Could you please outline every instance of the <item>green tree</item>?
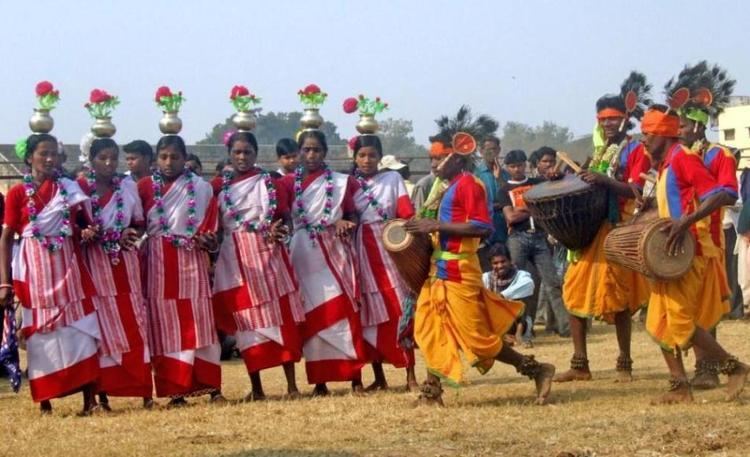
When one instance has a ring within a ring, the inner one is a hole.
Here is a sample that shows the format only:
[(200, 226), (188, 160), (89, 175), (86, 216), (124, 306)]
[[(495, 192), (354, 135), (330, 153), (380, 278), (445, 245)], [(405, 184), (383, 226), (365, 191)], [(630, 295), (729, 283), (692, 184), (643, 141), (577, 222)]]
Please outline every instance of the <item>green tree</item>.
[(521, 149), (525, 151), (527, 155), (542, 146), (549, 146), (559, 150), (563, 150), (565, 146), (573, 140), (573, 134), (568, 127), (564, 127), (551, 122), (545, 121), (542, 125), (533, 127), (526, 124), (511, 121), (506, 123), (503, 128), (503, 133), (501, 138), (503, 149), (506, 152), (513, 149)]
[(379, 133), (385, 154), (393, 154), (399, 158), (406, 157), (422, 157), (426, 156), (427, 151), (425, 147), (416, 143), (413, 133), (413, 124), (411, 120), (389, 118), (379, 122), (380, 126)]
[[(279, 139), (287, 137), (294, 138), (300, 127), (300, 120), (303, 113), (294, 111), (296, 112), (271, 112), (257, 115), (257, 125), (254, 132), (259, 144), (275, 144)], [(224, 132), (234, 129), (231, 120), (231, 116), (222, 123), (215, 125), (205, 138), (197, 142), (199, 144), (222, 144)], [(325, 121), (321, 129), (325, 134), (329, 145), (336, 145), (345, 144), (345, 141), (339, 136), (336, 125), (330, 122)]]

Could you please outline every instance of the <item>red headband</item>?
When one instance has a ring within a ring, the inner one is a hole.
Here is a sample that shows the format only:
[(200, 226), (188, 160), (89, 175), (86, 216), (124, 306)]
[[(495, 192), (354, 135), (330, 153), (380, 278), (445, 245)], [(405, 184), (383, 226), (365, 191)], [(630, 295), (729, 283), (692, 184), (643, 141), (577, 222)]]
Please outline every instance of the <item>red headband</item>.
[(679, 137), (679, 132), (680, 118), (675, 114), (671, 114), (652, 109), (645, 113), (641, 121), (641, 129), (642, 133), (647, 134), (666, 137)]
[(626, 113), (614, 108), (605, 108), (597, 113), (597, 119), (600, 120), (607, 118), (626, 118)]

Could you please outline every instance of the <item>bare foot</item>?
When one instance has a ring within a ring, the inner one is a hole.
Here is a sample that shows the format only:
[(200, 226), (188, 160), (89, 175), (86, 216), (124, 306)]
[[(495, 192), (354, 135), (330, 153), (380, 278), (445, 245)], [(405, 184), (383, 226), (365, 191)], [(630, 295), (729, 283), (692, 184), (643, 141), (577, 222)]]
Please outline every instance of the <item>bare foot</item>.
[(224, 405), (228, 404), (228, 400), (220, 393), (217, 393), (212, 395), (211, 394), (209, 402), (214, 405)]
[(43, 415), (48, 415), (52, 413), (52, 406), (50, 401), (49, 400), (45, 400), (40, 402), (40, 413)]
[(361, 396), (365, 395), (366, 392), (364, 386), (361, 384), (357, 384), (352, 386), (352, 395), (357, 396)]
[[(628, 383), (633, 382), (633, 380), (632, 371), (626, 370), (617, 370), (616, 373), (615, 383)], [(589, 375), (590, 377), (590, 372)]]
[(376, 381), (364, 389), (364, 392), (384, 391), (388, 390), (388, 386), (387, 382), (383, 381), (382, 382)]
[(419, 390), (419, 385), (417, 381), (415, 380), (407, 380), (406, 391), (409, 392), (418, 392)]
[(285, 399), (290, 400), (296, 400), (300, 398), (301, 398), (301, 394), (297, 388), (293, 388), (295, 389), (288, 389), (288, 391), (285, 397)]
[(94, 415), (102, 412), (105, 410), (98, 404), (91, 404), (93, 405), (85, 406), (83, 410), (78, 413), (77, 414), (78, 417), (86, 417)]
[(587, 368), (586, 370), (572, 369), (572, 368), (568, 370), (555, 376), (553, 380), (555, 382), (585, 381), (588, 381), (592, 379), (591, 373)]
[(691, 384), (693, 388), (701, 390), (708, 390), (715, 389), (719, 384), (719, 378), (718, 374), (712, 371), (702, 370), (700, 371), (696, 371), (695, 375), (691, 381)]
[(179, 408), (187, 406), (188, 404), (184, 397), (174, 397), (168, 402), (167, 407), (168, 408)]
[(314, 397), (322, 397), (329, 396), (330, 392), (325, 384), (317, 384), (314, 389), (312, 393), (313, 398)]
[(673, 385), (669, 390), (660, 396), (653, 399), (652, 398), (651, 405), (660, 405), (686, 403), (693, 403), (693, 398), (689, 383), (685, 382), (675, 386), (673, 381)]
[(546, 363), (542, 363), (538, 374), (534, 379), (537, 393), (536, 404), (538, 405), (542, 405), (546, 404), (547, 399), (551, 391), (552, 382), (556, 369), (554, 365)]
[(243, 398), (243, 402), (265, 401), (266, 399), (264, 392), (255, 392), (251, 391)]
[(732, 373), (728, 375), (727, 389), (726, 400), (731, 401), (737, 399), (742, 392), (747, 381), (748, 376), (750, 373), (750, 366), (747, 365), (741, 362), (737, 362), (737, 368)]
[(420, 387), (420, 394), (414, 406), (436, 406), (443, 407), (444, 405), (442, 398), (443, 389), (439, 381), (431, 380), (429, 377)]

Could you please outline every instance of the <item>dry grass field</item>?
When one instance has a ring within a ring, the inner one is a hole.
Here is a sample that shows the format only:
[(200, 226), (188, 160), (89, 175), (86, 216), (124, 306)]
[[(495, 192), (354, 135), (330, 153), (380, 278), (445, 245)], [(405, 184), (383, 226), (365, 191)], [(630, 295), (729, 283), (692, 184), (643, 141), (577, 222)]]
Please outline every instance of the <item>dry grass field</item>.
[[(498, 365), (484, 377), (472, 371), (464, 388), (445, 391), (446, 408), (413, 407), (415, 395), (402, 392), (404, 373), (388, 370), (392, 391), (359, 397), (351, 396), (346, 385), (333, 384), (333, 397), (287, 401), (280, 399), (285, 387), (281, 368), (264, 372), (264, 382), (269, 401), (221, 406), (208, 405), (206, 398), (192, 399), (189, 407), (170, 411), (162, 406), (152, 411), (141, 410), (139, 399), (111, 399), (114, 412), (87, 418), (75, 417), (81, 403), (78, 396), (52, 402), (55, 410), (51, 416), (41, 417), (26, 388), (18, 395), (10, 393), (4, 380), (0, 389), (0, 456), (160, 456), (443, 456), (468, 455), (549, 456), (750, 456), (750, 389), (744, 393), (740, 402), (724, 403), (722, 390), (695, 393), (695, 405), (651, 407), (648, 400), (666, 387), (666, 373), (656, 345), (652, 343), (640, 324), (635, 324), (633, 351), (635, 383), (623, 385), (613, 383), (616, 348), (613, 328), (595, 323), (590, 339), (591, 363), (595, 381), (556, 385), (550, 406), (532, 406), (533, 385), (508, 366)], [(750, 322), (723, 322), (718, 334), (729, 349), (744, 360), (750, 360)], [(539, 337), (533, 352), (540, 359), (554, 361), (560, 369), (566, 369), (571, 349), (569, 342), (554, 336)], [(224, 392), (228, 399), (241, 399), (250, 387), (242, 362), (234, 361), (223, 365)], [(298, 379), (305, 392), (303, 367), (299, 365)], [(365, 372), (365, 384), (372, 378), (368, 367)], [(423, 376), (421, 362), (418, 373)]]

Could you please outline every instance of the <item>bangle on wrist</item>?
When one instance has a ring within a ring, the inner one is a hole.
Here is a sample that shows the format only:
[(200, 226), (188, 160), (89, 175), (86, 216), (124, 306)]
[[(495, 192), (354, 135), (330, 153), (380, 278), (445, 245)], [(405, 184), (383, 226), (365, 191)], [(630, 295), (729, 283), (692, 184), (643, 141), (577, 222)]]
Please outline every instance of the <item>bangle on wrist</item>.
[(13, 285), (9, 283), (4, 283), (0, 284), (0, 289), (13, 289)]

